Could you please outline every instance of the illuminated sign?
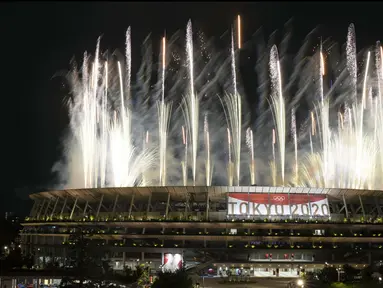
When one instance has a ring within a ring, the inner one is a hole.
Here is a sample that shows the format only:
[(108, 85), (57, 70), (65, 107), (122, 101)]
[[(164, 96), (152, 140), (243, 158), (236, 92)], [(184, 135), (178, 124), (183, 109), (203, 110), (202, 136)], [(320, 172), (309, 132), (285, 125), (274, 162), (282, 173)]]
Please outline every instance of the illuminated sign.
[(177, 270), (182, 268), (183, 262), (183, 258), (181, 254), (176, 254), (166, 253), (164, 254), (162, 270), (165, 271), (175, 272)]
[(274, 215), (277, 216), (286, 216), (290, 215), (295, 216), (330, 216), (328, 201), (325, 195), (290, 194), (279, 194), (271, 193), (267, 194), (255, 193), (228, 193), (228, 215), (268, 216)]

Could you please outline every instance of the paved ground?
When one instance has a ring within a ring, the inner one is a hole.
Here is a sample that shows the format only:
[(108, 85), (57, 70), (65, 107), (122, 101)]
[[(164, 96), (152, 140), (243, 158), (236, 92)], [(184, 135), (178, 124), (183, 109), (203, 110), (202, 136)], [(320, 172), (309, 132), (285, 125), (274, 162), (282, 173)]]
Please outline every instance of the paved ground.
[(200, 278), (200, 287), (209, 288), (215, 288), (217, 287), (222, 288), (222, 287), (235, 288), (286, 288), (289, 282), (296, 281), (296, 279), (280, 278), (277, 279), (273, 278), (269, 279), (263, 278), (252, 278), (250, 282), (244, 283), (238, 283), (228, 282), (224, 283), (221, 278), (205, 278), (204, 283)]

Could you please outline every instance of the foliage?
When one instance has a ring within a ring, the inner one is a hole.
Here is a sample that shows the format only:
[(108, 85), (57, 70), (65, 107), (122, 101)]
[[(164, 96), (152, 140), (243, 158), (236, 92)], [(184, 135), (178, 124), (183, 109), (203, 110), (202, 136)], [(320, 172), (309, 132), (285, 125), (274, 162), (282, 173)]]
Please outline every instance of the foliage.
[(192, 280), (184, 268), (183, 268), (173, 272), (166, 271), (164, 272), (159, 272), (158, 276), (155, 282), (153, 283), (152, 288), (176, 287), (179, 288), (191, 288), (193, 287)]
[(374, 271), (372, 267), (370, 266), (368, 266), (361, 271), (363, 273), (361, 273), (363, 281), (371, 281), (372, 279), (372, 275)]
[(347, 264), (343, 266), (343, 270), (345, 275), (345, 281), (353, 281), (356, 275), (357, 276), (360, 272), (361, 271), (357, 269)]
[(18, 249), (11, 250), (9, 254), (8, 254), (6, 258), (0, 260), (0, 271), (4, 272), (13, 269), (22, 269), (26, 268), (31, 269), (33, 265), (33, 257), (30, 255), (22, 256), (21, 251), (21, 250), (17, 248)]
[[(140, 271), (138, 271), (137, 275), (139, 275), (138, 279), (137, 280), (138, 287), (143, 288), (147, 287), (148, 286), (150, 281), (149, 268), (147, 267), (144, 268), (140, 267)], [(139, 268), (138, 266), (137, 268)]]
[(383, 287), (376, 281), (366, 281), (368, 282), (351, 283), (347, 283), (337, 282), (333, 283), (328, 287), (331, 288), (374, 288)]
[(318, 274), (317, 272), (311, 272), (309, 271), (305, 273), (301, 276), (302, 279), (307, 280), (312, 280), (316, 278), (314, 277), (319, 275)]
[(145, 265), (138, 265), (133, 269), (129, 267), (125, 267), (123, 275), (115, 275), (114, 278), (120, 282), (125, 284), (138, 283), (138, 285), (149, 282), (149, 267), (145, 267)]
[[(356, 269), (348, 265), (344, 265), (343, 269), (346, 283), (337, 282), (338, 273), (335, 268), (328, 266), (321, 270), (318, 274), (319, 279), (324, 283), (319, 287), (338, 288), (375, 288), (382, 287), (376, 279), (374, 280), (372, 276), (374, 272), (373, 268), (369, 266), (361, 270)], [(355, 281), (355, 276), (362, 275), (361, 281)]]
[(352, 286), (346, 284), (341, 282), (334, 282), (336, 283), (332, 283), (330, 286), (330, 288), (351, 288)]
[(333, 267), (325, 266), (318, 274), (318, 276), (321, 281), (325, 283), (332, 283), (337, 281), (338, 279), (338, 271)]
[[(75, 274), (77, 279), (73, 277), (64, 277), (60, 285), (62, 287), (93, 287), (92, 281), (85, 281), (90, 279), (103, 282), (102, 280), (111, 272), (108, 262), (103, 260), (103, 258), (105, 251), (98, 246), (96, 242), (84, 237), (83, 231), (80, 228), (76, 233), (71, 235), (70, 240), (72, 244), (68, 249), (66, 262), (65, 266), (67, 270), (71, 271)], [(79, 281), (79, 283), (75, 282)]]
[(0, 218), (0, 245), (1, 247), (7, 245), (12, 242), (19, 233), (20, 226), (12, 225), (12, 223), (3, 218)]
[(369, 281), (364, 281), (360, 283), (359, 282), (357, 286), (355, 287), (359, 288), (374, 288), (383, 287), (376, 281), (371, 280)]

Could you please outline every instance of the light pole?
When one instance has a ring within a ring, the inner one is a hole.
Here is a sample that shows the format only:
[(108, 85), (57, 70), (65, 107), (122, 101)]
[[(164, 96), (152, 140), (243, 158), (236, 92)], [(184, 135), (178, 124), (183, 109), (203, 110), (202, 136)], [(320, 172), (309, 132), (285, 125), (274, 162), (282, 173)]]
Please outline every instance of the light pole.
[(341, 281), (340, 277), (341, 278), (340, 276), (342, 272), (341, 268), (338, 268), (336, 269), (338, 273), (338, 282), (342, 282)]

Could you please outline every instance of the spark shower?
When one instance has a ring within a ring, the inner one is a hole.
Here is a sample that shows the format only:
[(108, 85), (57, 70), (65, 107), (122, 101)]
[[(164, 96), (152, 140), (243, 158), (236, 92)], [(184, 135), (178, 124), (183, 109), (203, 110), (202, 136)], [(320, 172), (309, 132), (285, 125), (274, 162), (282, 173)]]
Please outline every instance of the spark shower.
[[(344, 57), (337, 53), (334, 45), (320, 41), (315, 50), (305, 51), (306, 43), (287, 69), (286, 52), (280, 53), (276, 45), (263, 45), (256, 64), (258, 95), (243, 95), (237, 66), (242, 50), (241, 19), (239, 15), (227, 44), (229, 54), (213, 52), (201, 33), (194, 37), (191, 20), (187, 23), (184, 44), (177, 47), (175, 37), (163, 38), (160, 44), (158, 72), (153, 74), (152, 49), (147, 38), (142, 54), (142, 62), (135, 81), (132, 81), (132, 30), (127, 28), (125, 55), (101, 53), (99, 38), (92, 58), (85, 52), (81, 69), (75, 65), (68, 75), (71, 88), (69, 104), (70, 132), (65, 143), (65, 154), (59, 172), (64, 188), (94, 188), (98, 187), (196, 185), (261, 185), (369, 189), (382, 189), (383, 155), (383, 117), (382, 100), (383, 64), (382, 49), (379, 42), (365, 53), (363, 64), (358, 67), (354, 25), (349, 26)], [(257, 107), (248, 107), (248, 98), (256, 99)], [(248, 116), (255, 111), (256, 117)]]

